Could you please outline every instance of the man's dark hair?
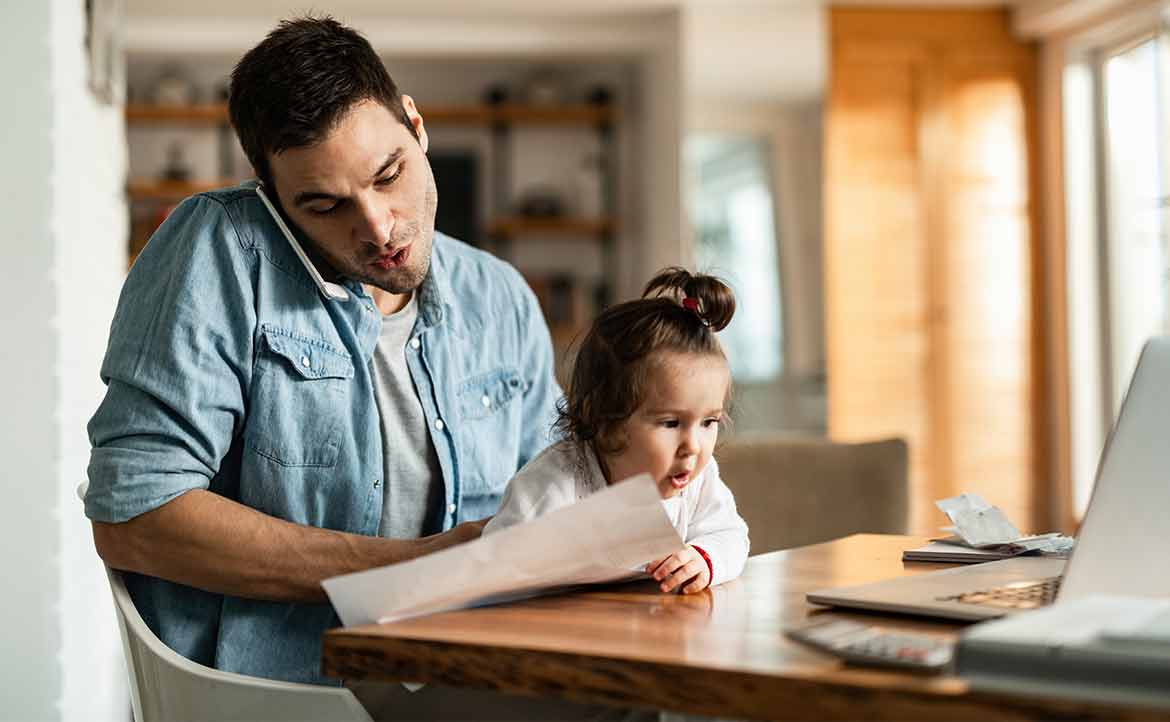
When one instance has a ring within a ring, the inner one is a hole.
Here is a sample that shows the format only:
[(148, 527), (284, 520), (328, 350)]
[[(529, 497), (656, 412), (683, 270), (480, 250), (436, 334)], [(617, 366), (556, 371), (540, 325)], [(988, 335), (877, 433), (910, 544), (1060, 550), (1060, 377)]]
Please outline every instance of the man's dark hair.
[(273, 186), (268, 158), (290, 148), (309, 146), (322, 141), (356, 103), (371, 99), (383, 105), (417, 138), (417, 134), (404, 109), (399, 91), (378, 55), (361, 34), (331, 18), (306, 16), (282, 21), (265, 39), (241, 58), (230, 75), (229, 116), (243, 149), (260, 180)]
[(733, 292), (722, 280), (709, 275), (693, 274), (682, 268), (670, 267), (657, 274), (646, 286), (642, 298), (612, 306), (598, 316), (580, 345), (565, 396), (559, 403), (556, 430), (560, 437), (582, 444), (591, 444), (599, 454), (620, 453), (624, 448), (620, 428), (645, 401), (660, 352), (678, 352), (726, 358), (715, 333), (728, 326), (737, 306)]

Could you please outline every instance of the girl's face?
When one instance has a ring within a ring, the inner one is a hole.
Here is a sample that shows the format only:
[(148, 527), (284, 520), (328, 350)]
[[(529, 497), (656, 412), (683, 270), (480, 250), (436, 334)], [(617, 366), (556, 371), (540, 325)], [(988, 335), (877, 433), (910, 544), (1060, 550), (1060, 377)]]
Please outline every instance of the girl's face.
[(706, 465), (712, 453), (723, 417), (723, 409), (730, 382), (726, 361), (718, 356), (664, 352), (654, 357), (647, 396), (643, 404), (619, 429), (625, 445), (622, 453), (605, 455), (602, 459), (609, 483), (615, 483), (641, 473), (649, 473), (653, 478), (663, 499), (675, 496), (691, 482)]

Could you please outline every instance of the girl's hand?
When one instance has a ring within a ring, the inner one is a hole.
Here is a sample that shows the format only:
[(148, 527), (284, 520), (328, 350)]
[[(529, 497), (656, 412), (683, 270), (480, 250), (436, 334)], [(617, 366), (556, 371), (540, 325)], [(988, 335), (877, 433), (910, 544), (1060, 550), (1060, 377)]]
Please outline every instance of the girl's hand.
[(665, 558), (648, 563), (645, 570), (656, 580), (661, 582), (660, 588), (664, 592), (671, 592), (685, 583), (681, 591), (688, 594), (700, 592), (709, 585), (711, 580), (708, 566), (705, 560), (693, 546), (688, 545), (683, 549)]

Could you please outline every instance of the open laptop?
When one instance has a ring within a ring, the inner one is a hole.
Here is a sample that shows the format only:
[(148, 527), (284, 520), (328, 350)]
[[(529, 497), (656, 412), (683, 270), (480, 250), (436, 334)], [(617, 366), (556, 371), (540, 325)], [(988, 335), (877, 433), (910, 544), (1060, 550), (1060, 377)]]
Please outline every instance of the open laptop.
[(1092, 495), (1073, 553), (1068, 560), (1040, 557), (1018, 557), (851, 587), (817, 590), (806, 595), (809, 603), (967, 620), (981, 620), (1099, 593), (1139, 596), (1170, 596), (1170, 543), (1167, 539), (1167, 515), (1170, 511), (1170, 337), (1155, 337), (1145, 344), (1118, 417), (1102, 454)]

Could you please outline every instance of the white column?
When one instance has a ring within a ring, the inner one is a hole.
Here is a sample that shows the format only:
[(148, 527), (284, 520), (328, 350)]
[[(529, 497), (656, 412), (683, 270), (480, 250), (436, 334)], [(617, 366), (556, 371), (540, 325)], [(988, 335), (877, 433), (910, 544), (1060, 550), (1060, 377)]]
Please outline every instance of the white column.
[(126, 210), (124, 202), (125, 144), (120, 107), (101, 106), (88, 91), (84, 33), (84, 3), (65, 0), (29, 1), (6, 4), (0, 22), (0, 83), (4, 88), (5, 131), (0, 137), (0, 204), (4, 266), (3, 330), (7, 348), (0, 355), (0, 377), (4, 378), (5, 413), (0, 416), (0, 458), (4, 458), (6, 592), (0, 599), (5, 625), (0, 637), (0, 673), (5, 681), (4, 718), (26, 720), (71, 719), (126, 720), (128, 711), (121, 655), (109, 592), (74, 488), (84, 477), (89, 450), (84, 425), (102, 396), (98, 370), (117, 292), (125, 271)]

